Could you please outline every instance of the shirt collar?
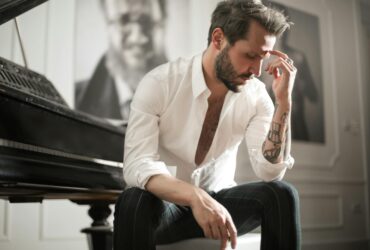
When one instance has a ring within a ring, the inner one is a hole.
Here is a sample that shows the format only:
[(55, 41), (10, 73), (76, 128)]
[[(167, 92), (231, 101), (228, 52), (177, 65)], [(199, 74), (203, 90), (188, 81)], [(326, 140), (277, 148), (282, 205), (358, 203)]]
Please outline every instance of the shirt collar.
[(192, 67), (192, 87), (194, 100), (196, 98), (204, 92), (207, 91), (209, 92), (209, 90), (206, 84), (203, 72), (202, 63), (202, 59), (203, 53), (202, 53), (195, 56), (194, 61)]

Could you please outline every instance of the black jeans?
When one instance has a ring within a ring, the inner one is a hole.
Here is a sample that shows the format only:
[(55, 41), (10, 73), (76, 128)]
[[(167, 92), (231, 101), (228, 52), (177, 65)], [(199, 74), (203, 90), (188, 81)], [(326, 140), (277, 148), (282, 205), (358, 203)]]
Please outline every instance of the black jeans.
[[(286, 182), (276, 181), (272, 182), (257, 182), (244, 184), (209, 194), (225, 207), (231, 215), (240, 236), (261, 225), (261, 250), (295, 250), (300, 249), (300, 229), (299, 200), (297, 190)], [(156, 244), (164, 244), (197, 237), (204, 237), (203, 231), (196, 222), (190, 208), (163, 201), (149, 192), (136, 188), (130, 188), (122, 193), (116, 203), (114, 225), (114, 250), (154, 250)]]

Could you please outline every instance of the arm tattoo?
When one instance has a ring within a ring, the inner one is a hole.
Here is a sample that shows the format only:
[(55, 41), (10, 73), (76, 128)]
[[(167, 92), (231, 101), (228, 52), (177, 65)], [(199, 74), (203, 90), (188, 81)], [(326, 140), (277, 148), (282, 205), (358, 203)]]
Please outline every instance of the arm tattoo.
[(275, 144), (281, 144), (281, 142), (282, 142), (280, 137), (281, 129), (281, 124), (274, 122), (272, 122), (271, 127), (268, 133), (268, 140)]
[[(288, 112), (284, 112), (280, 118), (280, 123), (273, 121), (272, 121), (270, 129), (268, 133), (267, 139), (263, 144), (262, 148), (264, 157), (270, 162), (272, 163), (277, 162), (278, 159), (280, 155), (282, 149), (282, 145), (284, 140), (285, 134), (283, 130), (288, 120), (289, 115)], [(270, 146), (266, 145), (267, 141), (269, 141)], [(278, 107), (278, 104), (275, 110), (275, 114)], [(287, 128), (285, 128), (285, 133), (287, 130)]]
[(265, 149), (265, 146), (266, 142), (263, 143), (263, 147), (264, 149), (263, 154), (266, 159), (271, 162), (275, 162), (279, 156), (281, 151), (281, 145), (273, 145), (275, 146), (271, 149)]

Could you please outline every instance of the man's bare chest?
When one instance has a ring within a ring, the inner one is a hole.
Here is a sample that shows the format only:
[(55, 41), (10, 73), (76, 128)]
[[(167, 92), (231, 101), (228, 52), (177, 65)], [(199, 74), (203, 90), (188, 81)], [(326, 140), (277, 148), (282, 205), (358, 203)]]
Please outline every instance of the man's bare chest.
[(195, 162), (198, 166), (203, 162), (211, 146), (218, 126), (223, 105), (224, 101), (224, 98), (213, 101), (209, 99), (209, 104), (205, 118), (203, 124), (201, 133), (199, 139), (195, 157)]

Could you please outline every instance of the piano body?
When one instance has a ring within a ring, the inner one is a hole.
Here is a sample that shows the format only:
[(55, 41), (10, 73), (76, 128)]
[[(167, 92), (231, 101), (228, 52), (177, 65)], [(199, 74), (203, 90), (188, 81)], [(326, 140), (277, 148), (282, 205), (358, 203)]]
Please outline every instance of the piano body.
[[(90, 240), (89, 244), (92, 249), (111, 249), (111, 229), (106, 219), (111, 213), (109, 207), (125, 187), (122, 175), (123, 147), (125, 127), (115, 126), (102, 119), (70, 109), (50, 81), (43, 76), (31, 70), (0, 57), (0, 198), (15, 202), (40, 202), (44, 199), (68, 199), (79, 204), (90, 205), (89, 215), (94, 219), (91, 227), (84, 230)], [(46, 1), (47, 0), (7, 0), (0, 2), (0, 24)]]

